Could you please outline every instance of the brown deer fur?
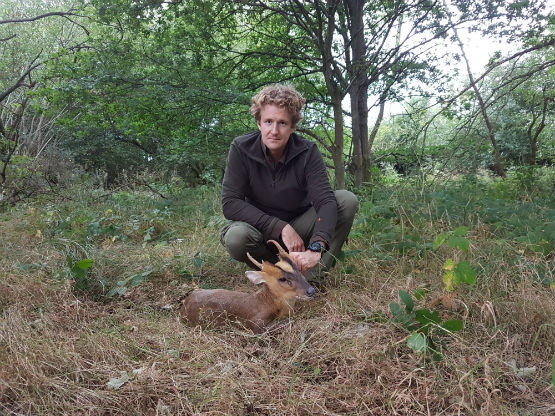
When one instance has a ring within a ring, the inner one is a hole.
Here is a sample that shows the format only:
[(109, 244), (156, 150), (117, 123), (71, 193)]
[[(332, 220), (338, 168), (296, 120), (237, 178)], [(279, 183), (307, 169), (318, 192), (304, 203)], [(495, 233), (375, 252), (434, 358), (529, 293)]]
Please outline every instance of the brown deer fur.
[(249, 293), (220, 289), (202, 289), (194, 290), (183, 302), (179, 310), (180, 315), (192, 325), (212, 323), (218, 325), (223, 323), (227, 319), (238, 322), (256, 333), (264, 332), (273, 320), (287, 317), (293, 309), (296, 299), (309, 299), (314, 293), (314, 289), (308, 283), (289, 256), (276, 241), (269, 240), (279, 248), (279, 260), (275, 265), (268, 262), (258, 263), (248, 255), (253, 263), (260, 267), (261, 271), (249, 271), (245, 274), (254, 284), (262, 284), (260, 289), (254, 293)]

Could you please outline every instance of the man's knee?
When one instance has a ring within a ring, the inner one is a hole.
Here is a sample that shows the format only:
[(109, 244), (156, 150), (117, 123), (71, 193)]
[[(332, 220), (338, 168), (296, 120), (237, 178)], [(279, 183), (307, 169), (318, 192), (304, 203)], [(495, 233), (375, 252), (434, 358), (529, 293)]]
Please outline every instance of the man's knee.
[(348, 219), (352, 220), (358, 210), (359, 203), (356, 195), (349, 191), (345, 190), (336, 190), (335, 194), (338, 205), (338, 217), (344, 219)]
[(247, 250), (260, 243), (260, 238), (255, 234), (260, 233), (245, 223), (236, 222), (238, 223), (232, 223), (222, 234), (221, 241), (231, 256), (233, 258), (240, 261), (244, 261)]

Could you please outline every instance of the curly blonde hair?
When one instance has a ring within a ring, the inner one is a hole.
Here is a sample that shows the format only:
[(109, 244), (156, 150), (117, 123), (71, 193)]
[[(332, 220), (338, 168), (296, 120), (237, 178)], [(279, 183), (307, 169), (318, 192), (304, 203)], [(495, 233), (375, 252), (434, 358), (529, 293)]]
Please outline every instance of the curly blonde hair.
[(292, 119), (292, 123), (295, 127), (301, 119), (301, 111), (303, 106), (306, 101), (302, 96), (292, 85), (273, 84), (265, 87), (254, 96), (252, 98), (251, 102), (250, 113), (255, 117), (256, 121), (260, 121), (260, 116), (261, 110), (264, 105), (271, 104), (281, 107), (286, 108), (291, 115)]

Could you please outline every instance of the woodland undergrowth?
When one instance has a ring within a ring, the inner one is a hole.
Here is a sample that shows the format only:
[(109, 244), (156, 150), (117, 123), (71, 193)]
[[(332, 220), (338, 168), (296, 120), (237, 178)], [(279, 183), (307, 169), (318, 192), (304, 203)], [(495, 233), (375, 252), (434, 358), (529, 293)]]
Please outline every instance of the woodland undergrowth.
[(219, 243), (219, 230), (225, 223), (220, 207), (220, 188), (214, 185), (189, 189), (153, 183), (147, 188), (106, 192), (84, 184), (72, 186), (64, 198), (31, 200), (0, 212), (0, 414), (9, 414), (282, 415), (344, 414), (356, 415), (552, 415), (555, 411), (552, 361), (554, 354), (554, 235), (555, 199), (552, 174), (546, 171), (532, 179), (513, 173), (504, 181), (472, 176), (423, 182), (404, 178), (385, 178), (357, 191), (361, 205), (347, 245), (313, 301), (298, 304), (292, 317), (268, 333), (257, 335), (232, 325), (221, 328), (190, 327), (179, 320), (175, 311), (181, 296), (194, 286), (254, 291), (244, 276), (247, 267), (232, 260)]

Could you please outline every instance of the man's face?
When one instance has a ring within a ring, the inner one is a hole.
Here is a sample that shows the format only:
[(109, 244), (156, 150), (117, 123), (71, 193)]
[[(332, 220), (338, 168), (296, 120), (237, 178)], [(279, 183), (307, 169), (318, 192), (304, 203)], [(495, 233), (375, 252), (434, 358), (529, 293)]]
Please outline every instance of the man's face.
[(283, 154), (285, 148), (291, 134), (295, 131), (296, 127), (292, 122), (292, 117), (286, 108), (279, 107), (273, 104), (267, 104), (262, 107), (260, 114), (260, 119), (257, 123), (261, 134), (264, 145), (269, 149), (270, 153), (274, 160), (279, 160)]

